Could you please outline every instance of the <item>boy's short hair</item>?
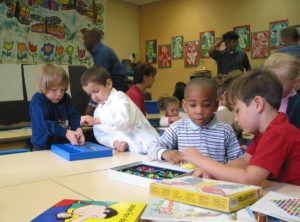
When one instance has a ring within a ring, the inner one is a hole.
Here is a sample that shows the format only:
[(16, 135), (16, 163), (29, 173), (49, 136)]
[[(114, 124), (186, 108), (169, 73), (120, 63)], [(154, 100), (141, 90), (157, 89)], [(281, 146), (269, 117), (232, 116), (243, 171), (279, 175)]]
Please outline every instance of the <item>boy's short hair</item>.
[[(283, 79), (292, 80), (296, 79), (299, 75), (299, 62), (298, 58), (287, 53), (273, 53), (265, 62), (263, 68), (267, 70), (269, 70), (275, 72), (275, 74), (279, 76), (280, 75)], [(280, 72), (275, 70), (279, 70), (279, 69), (283, 70)]]
[(148, 76), (152, 75), (155, 76), (156, 74), (156, 68), (154, 67), (150, 64), (145, 64), (139, 63), (141, 64), (137, 64), (134, 68), (134, 77), (133, 84), (142, 83), (145, 75)]
[(86, 30), (83, 34), (83, 35), (91, 37), (97, 41), (99, 42), (103, 36), (103, 32), (100, 30), (93, 29), (89, 30)]
[(67, 90), (69, 86), (69, 78), (66, 72), (63, 68), (62, 66), (55, 64), (47, 64), (43, 65), (40, 71), (40, 73), (38, 77), (38, 91), (43, 94), (46, 94), (51, 88), (55, 86), (59, 86), (65, 88), (65, 90)]
[(107, 81), (108, 79), (112, 79), (110, 74), (104, 67), (100, 66), (95, 66), (86, 70), (81, 77), (81, 84), (82, 86), (86, 86), (91, 82), (95, 82), (101, 85), (106, 86)]
[(211, 88), (211, 89), (213, 93), (214, 98), (217, 99), (217, 90), (215, 82), (212, 80), (207, 78), (197, 77), (199, 78), (194, 78), (189, 81), (186, 86), (184, 92), (184, 97), (186, 100), (186, 93), (188, 89), (192, 86), (194, 86), (207, 87)]
[(163, 96), (159, 98), (158, 101), (158, 105), (160, 109), (160, 110), (164, 110), (166, 107), (168, 103), (178, 104), (180, 107), (180, 101), (178, 100), (179, 99), (173, 96)]
[(249, 71), (245, 74), (233, 81), (229, 88), (228, 92), (226, 96), (228, 104), (231, 108), (236, 104), (237, 100), (244, 102), (248, 107), (255, 96), (260, 96), (266, 100), (274, 109), (278, 110), (280, 106), (283, 88), (281, 83), (275, 74), (266, 70), (254, 69)]
[(290, 37), (292, 38), (294, 42), (298, 42), (299, 36), (298, 30), (295, 28), (297, 27), (291, 26), (289, 27), (288, 27), (284, 29), (280, 32), (280, 35), (282, 39)]
[(229, 40), (229, 41), (232, 40), (238, 40), (239, 38), (239, 34), (233, 31), (229, 31), (224, 34), (223, 35), (223, 39), (224, 41)]

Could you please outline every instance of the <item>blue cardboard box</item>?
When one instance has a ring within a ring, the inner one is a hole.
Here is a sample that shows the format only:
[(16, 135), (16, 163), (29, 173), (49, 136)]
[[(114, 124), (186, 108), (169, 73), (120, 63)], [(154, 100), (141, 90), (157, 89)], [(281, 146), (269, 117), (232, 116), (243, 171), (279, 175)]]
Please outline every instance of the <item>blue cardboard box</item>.
[(70, 143), (64, 144), (55, 144), (51, 145), (51, 151), (62, 157), (67, 160), (72, 161), (76, 160), (89, 159), (103, 157), (108, 157), (113, 155), (112, 150), (112, 149), (106, 147), (101, 145), (89, 142), (86, 142), (85, 145), (81, 146), (71, 145)]

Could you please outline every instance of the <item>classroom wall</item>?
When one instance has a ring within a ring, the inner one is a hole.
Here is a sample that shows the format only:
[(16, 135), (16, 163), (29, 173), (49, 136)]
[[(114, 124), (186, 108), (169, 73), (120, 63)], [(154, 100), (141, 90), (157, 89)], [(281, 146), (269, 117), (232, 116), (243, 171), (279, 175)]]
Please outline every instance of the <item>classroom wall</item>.
[[(145, 63), (145, 50), (146, 40), (157, 39), (157, 45), (171, 44), (171, 40), (172, 36), (183, 35), (185, 41), (199, 40), (199, 33), (201, 32), (214, 30), (217, 38), (229, 30), (233, 30), (233, 26), (250, 25), (250, 32), (264, 31), (269, 29), (269, 22), (287, 19), (289, 20), (289, 25), (293, 25), (300, 24), (300, 14), (299, 12), (300, 0), (208, 0), (164, 0), (164, 1), (143, 6), (140, 9), (140, 48), (141, 60)], [(190, 76), (196, 69), (196, 67), (185, 68), (183, 59), (172, 60), (172, 68), (158, 69), (156, 80), (151, 89), (152, 97), (155, 101), (160, 96), (164, 94), (172, 94), (174, 90), (175, 82), (180, 81), (188, 82)], [(204, 58), (207, 69), (211, 70), (214, 75), (217, 73), (217, 66), (214, 60), (210, 58)], [(266, 59), (251, 59), (251, 53), (247, 52), (252, 67), (257, 67), (263, 63)], [(153, 64), (156, 68), (158, 64)]]

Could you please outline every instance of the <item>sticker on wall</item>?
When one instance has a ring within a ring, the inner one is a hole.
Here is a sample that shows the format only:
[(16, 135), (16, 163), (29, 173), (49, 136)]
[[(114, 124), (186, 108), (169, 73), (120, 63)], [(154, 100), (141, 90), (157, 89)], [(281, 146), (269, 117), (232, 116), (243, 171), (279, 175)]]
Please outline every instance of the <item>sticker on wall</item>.
[(278, 48), (283, 47), (283, 43), (282, 43), (280, 34), (281, 30), (286, 29), (284, 28), (288, 27), (288, 20), (280, 20), (282, 21), (278, 21), (270, 22), (269, 26), (270, 38), (270, 47), (271, 49), (275, 49)]
[(184, 60), (184, 64), (186, 67), (190, 67), (197, 66), (199, 61), (199, 41), (189, 41), (184, 43), (184, 56), (185, 54)]
[(252, 32), (251, 35), (251, 56), (253, 59), (258, 58), (263, 58), (268, 57), (270, 53), (269, 46), (269, 32), (267, 31), (263, 31), (259, 32)]
[(157, 62), (157, 40), (147, 40), (146, 43), (146, 63), (148, 63), (152, 64)]
[(176, 37), (172, 37), (172, 48), (171, 53), (172, 51), (172, 58), (175, 59), (179, 59), (183, 58), (183, 36), (174, 36)]
[(208, 48), (212, 45), (214, 44), (215, 38), (215, 32), (213, 31), (208, 31), (206, 32), (200, 32), (200, 57), (202, 58), (209, 57)]
[(157, 58), (159, 58), (158, 67), (161, 68), (170, 68), (171, 66), (171, 45), (160, 45), (158, 48), (159, 57)]
[(250, 39), (250, 25), (245, 25), (243, 26), (237, 26), (233, 27), (233, 31), (236, 32), (239, 36), (237, 48), (239, 50), (246, 50), (246, 51), (250, 50), (250, 44), (251, 46)]

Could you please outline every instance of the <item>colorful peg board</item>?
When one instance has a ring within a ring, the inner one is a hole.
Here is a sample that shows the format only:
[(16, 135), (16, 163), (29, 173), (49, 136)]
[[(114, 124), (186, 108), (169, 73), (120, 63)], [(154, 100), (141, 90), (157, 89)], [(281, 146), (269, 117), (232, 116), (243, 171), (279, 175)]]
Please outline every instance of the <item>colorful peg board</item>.
[(109, 178), (118, 180), (135, 185), (146, 187), (148, 187), (150, 183), (156, 180), (166, 180), (171, 179), (192, 171), (192, 169), (182, 168), (178, 166), (167, 163), (159, 162), (154, 162), (140, 161), (142, 162), (137, 162), (113, 168), (108, 171)]
[(300, 218), (300, 199), (271, 199), (270, 201), (277, 205), (280, 208), (290, 215), (293, 216)]

